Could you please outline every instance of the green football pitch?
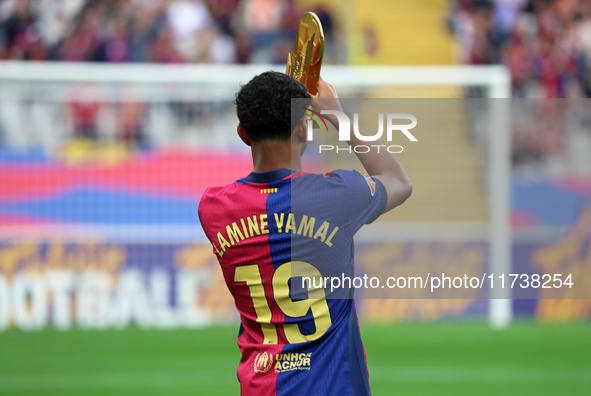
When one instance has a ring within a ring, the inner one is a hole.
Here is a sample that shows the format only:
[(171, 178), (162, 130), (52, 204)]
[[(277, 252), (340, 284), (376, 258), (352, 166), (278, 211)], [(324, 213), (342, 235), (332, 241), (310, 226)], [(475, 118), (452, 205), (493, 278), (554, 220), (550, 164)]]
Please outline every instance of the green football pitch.
[[(591, 325), (585, 323), (565, 325), (540, 325), (530, 322), (520, 322), (503, 331), (495, 331), (484, 324), (456, 323), (380, 325), (361, 324), (370, 371), (370, 382), (375, 395), (591, 395)], [(127, 396), (174, 395), (236, 395), (240, 392), (235, 373), (240, 354), (235, 342), (237, 326), (190, 330), (176, 330), (148, 331), (132, 329), (118, 331), (90, 332), (79, 331), (61, 332), (50, 330), (32, 333), (25, 333), (12, 330), (0, 333), (0, 395), (123, 395)]]

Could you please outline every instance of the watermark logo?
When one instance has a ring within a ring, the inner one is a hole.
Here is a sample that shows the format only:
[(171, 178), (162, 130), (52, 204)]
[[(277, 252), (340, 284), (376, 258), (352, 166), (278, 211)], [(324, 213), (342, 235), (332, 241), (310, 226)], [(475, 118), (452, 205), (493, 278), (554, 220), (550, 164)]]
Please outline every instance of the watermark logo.
[(312, 140), (311, 139), (311, 134), (312, 126), (311, 121), (314, 120), (321, 130), (322, 130), (323, 125), (326, 132), (328, 131), (328, 127), (326, 122), (322, 115), (308, 108), (307, 110), (306, 108), (306, 115), (311, 118), (308, 120), (309, 124), (307, 127), (308, 137), (308, 141)]
[[(401, 132), (410, 142), (416, 142), (419, 140), (409, 131), (417, 126), (417, 119), (414, 115), (403, 113), (378, 113), (378, 131), (373, 135), (366, 135), (361, 133), (359, 126), (359, 113), (353, 113), (353, 124), (351, 127), (351, 120), (344, 112), (333, 110), (321, 110), (320, 113), (307, 109), (306, 111), (310, 117), (306, 122), (307, 132), (307, 141), (313, 141), (314, 124), (313, 121), (322, 129), (328, 130), (327, 125), (323, 115), (331, 115), (335, 116), (338, 122), (338, 140), (342, 142), (347, 142), (351, 140), (351, 130), (357, 139), (363, 142), (374, 142), (380, 139), (386, 132), (386, 138), (388, 142), (393, 142), (394, 132)], [(365, 153), (370, 151), (372, 147), (378, 150), (385, 149), (392, 153), (402, 153), (403, 147), (399, 145), (394, 145), (386, 146), (374, 144), (375, 145), (365, 145), (361, 144), (354, 147), (342, 147), (330, 145), (319, 145), (319, 152), (328, 151), (343, 151), (361, 153)], [(409, 123), (400, 123), (400, 119), (410, 121)]]

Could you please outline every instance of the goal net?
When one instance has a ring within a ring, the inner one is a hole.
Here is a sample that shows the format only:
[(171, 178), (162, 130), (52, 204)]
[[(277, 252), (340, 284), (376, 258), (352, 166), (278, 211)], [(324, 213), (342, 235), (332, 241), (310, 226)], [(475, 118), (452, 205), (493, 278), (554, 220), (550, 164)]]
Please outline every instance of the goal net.
[[(133, 323), (147, 327), (199, 326), (235, 319), (234, 309), (211, 249), (198, 225), (197, 206), (205, 187), (229, 183), (251, 172), (250, 154), (236, 135), (237, 119), (233, 102), (236, 91), (258, 73), (282, 68), (267, 65), (233, 66), (184, 65), (180, 66), (5, 62), (0, 65), (0, 329), (10, 326), (33, 330), (47, 326), (95, 328), (118, 327)], [(378, 224), (367, 227), (358, 235), (357, 261), (360, 265), (395, 260), (410, 265), (459, 261), (497, 273), (510, 272), (509, 186), (510, 156), (507, 111), (510, 83), (507, 71), (497, 66), (395, 67), (324, 66), (322, 76), (336, 88), (342, 98), (397, 98), (416, 110), (421, 131), (417, 144), (397, 156), (416, 186), (412, 198)], [(503, 328), (512, 320), (510, 296), (496, 291), (486, 301), (477, 294), (464, 294), (437, 302), (424, 295), (399, 301), (388, 299), (367, 300), (360, 304), (360, 315), (370, 320), (402, 320), (416, 318), (440, 318), (474, 314), (487, 315), (492, 325)]]

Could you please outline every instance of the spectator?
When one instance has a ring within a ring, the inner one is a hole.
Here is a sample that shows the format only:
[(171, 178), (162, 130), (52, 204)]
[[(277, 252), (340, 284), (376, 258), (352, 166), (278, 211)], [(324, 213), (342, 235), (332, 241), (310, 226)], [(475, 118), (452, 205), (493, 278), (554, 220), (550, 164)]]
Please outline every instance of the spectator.
[(8, 4), (13, 7), (12, 14), (3, 22), (3, 37), (5, 44), (8, 59), (25, 59), (25, 48), (28, 43), (28, 32), (35, 20), (35, 16), (33, 12), (30, 0), (19, 0)]
[(99, 35), (99, 29), (101, 20), (102, 12), (101, 8), (91, 8), (82, 15), (81, 21), (74, 29), (71, 35), (68, 35), (59, 47), (57, 54), (58, 60), (75, 61), (97, 61), (97, 52), (101, 43)]
[(125, 93), (122, 101), (118, 104), (117, 113), (117, 138), (130, 147), (139, 146), (146, 141), (144, 127), (144, 122), (146, 115), (147, 107), (143, 105), (140, 101), (134, 99), (133, 94), (129, 93)]
[(119, 17), (112, 22), (110, 34), (102, 44), (101, 49), (100, 60), (116, 63), (121, 63), (130, 60), (132, 51), (132, 44), (130, 35), (128, 33), (127, 24), (127, 20), (121, 17)]
[(131, 22), (131, 28), (129, 34), (130, 50), (128, 60), (132, 62), (143, 62), (149, 59), (150, 47), (164, 27), (166, 23), (165, 16), (163, 12), (142, 7), (138, 7), (137, 11), (134, 16)]
[(508, 68), (512, 77), (512, 86), (515, 96), (523, 97), (527, 95), (528, 83), (533, 76), (532, 71), (533, 62), (532, 55), (532, 51), (528, 42), (528, 39), (523, 27), (516, 25), (513, 30), (507, 44), (504, 49), (502, 56), (503, 62)]
[(98, 130), (98, 121), (102, 103), (100, 95), (97, 89), (90, 85), (82, 85), (77, 87), (73, 90), (69, 104), (69, 116), (73, 131), (73, 135), (78, 138), (82, 138), (95, 140), (99, 137)]
[(192, 60), (196, 60), (199, 53), (208, 52), (203, 48), (203, 43), (198, 40), (199, 33), (211, 27), (212, 21), (212, 17), (204, 4), (200, 1), (179, 0), (171, 3), (168, 9), (168, 23), (171, 29), (173, 36), (173, 43), (176, 49), (185, 59)]
[(180, 53), (176, 49), (173, 43), (173, 34), (170, 28), (166, 27), (157, 36), (155, 40), (151, 45), (149, 51), (148, 60), (149, 62), (164, 63), (182, 63), (184, 60)]

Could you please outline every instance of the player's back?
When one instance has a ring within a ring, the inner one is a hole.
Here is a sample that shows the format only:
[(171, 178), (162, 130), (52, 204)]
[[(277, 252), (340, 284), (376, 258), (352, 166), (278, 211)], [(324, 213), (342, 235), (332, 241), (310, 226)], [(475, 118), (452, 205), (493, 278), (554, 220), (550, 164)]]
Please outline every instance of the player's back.
[(254, 173), (227, 186), (210, 188), (204, 193), (199, 209), (201, 223), (218, 257), (226, 283), (235, 300), (242, 324), (238, 340), (242, 355), (238, 372), (242, 394), (273, 395), (309, 394), (314, 395), (365, 395), (369, 393), (366, 364), (353, 301), (344, 289), (331, 293), (322, 287), (324, 278), (334, 276), (353, 276), (353, 235), (363, 223), (371, 221), (383, 211), (385, 192), (377, 190), (375, 181), (356, 172), (338, 171), (328, 175), (295, 173), (283, 168), (268, 172)]

